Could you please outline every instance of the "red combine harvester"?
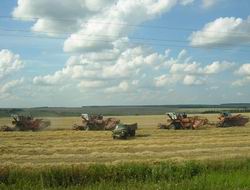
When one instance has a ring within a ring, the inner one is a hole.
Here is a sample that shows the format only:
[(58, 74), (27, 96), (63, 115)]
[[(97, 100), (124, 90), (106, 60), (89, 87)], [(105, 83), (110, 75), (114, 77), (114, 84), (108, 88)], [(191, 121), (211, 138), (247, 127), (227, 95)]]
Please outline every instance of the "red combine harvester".
[(240, 114), (234, 115), (230, 114), (232, 113), (226, 112), (222, 112), (219, 116), (219, 118), (218, 116), (219, 122), (217, 123), (217, 127), (226, 127), (241, 126), (245, 126), (245, 124), (249, 122), (249, 117), (244, 116)]
[(170, 118), (166, 121), (168, 121), (168, 124), (158, 124), (158, 127), (161, 129), (196, 129), (202, 126), (207, 124), (208, 122), (207, 118), (203, 118), (198, 116), (188, 117), (187, 114), (183, 113), (168, 113), (166, 115)]

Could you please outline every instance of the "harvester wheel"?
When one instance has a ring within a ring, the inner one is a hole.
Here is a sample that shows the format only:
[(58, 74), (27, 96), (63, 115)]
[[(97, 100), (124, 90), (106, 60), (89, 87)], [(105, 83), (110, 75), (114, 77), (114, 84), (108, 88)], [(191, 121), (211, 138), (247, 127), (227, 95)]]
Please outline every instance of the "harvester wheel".
[(222, 127), (226, 127), (224, 128), (229, 127), (230, 127), (230, 124), (226, 122), (224, 122), (222, 126)]
[(222, 127), (222, 125), (219, 121), (216, 125), (217, 128)]
[(174, 124), (170, 124), (168, 129), (175, 129), (175, 125)]
[(135, 130), (133, 130), (130, 132), (130, 136), (133, 137), (135, 136)]
[(170, 125), (170, 129), (173, 129), (178, 130), (182, 128), (181, 124), (179, 123), (174, 123)]

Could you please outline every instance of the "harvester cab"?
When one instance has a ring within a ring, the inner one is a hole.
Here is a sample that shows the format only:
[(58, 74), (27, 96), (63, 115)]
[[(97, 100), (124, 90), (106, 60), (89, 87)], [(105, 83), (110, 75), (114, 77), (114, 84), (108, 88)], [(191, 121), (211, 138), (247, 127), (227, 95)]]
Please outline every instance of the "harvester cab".
[(225, 117), (231, 117), (233, 115), (229, 112), (222, 112), (221, 111), (220, 116)]
[(187, 118), (187, 114), (185, 113), (180, 113), (170, 112), (165, 114), (172, 120), (175, 120), (185, 118)]
[(87, 114), (81, 114), (82, 119), (87, 120), (85, 121), (89, 121), (89, 115)]
[(177, 117), (176, 113), (172, 112), (168, 113), (166, 113), (167, 116), (172, 120), (178, 119), (177, 118)]

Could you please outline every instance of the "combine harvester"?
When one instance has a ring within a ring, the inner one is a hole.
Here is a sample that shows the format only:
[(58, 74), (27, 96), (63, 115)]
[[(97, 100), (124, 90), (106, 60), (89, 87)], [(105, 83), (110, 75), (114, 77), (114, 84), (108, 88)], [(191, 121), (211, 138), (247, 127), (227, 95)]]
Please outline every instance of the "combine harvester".
[(176, 113), (172, 112), (165, 114), (170, 118), (166, 121), (168, 121), (168, 124), (164, 124), (160, 123), (158, 124), (158, 128), (163, 129), (173, 129), (177, 130), (182, 129), (196, 129), (209, 123), (207, 118), (200, 117), (198, 116), (188, 117), (187, 114), (183, 113)]
[(13, 119), (12, 124), (15, 126), (13, 127), (5, 126), (1, 127), (1, 131), (37, 131), (42, 130), (46, 128), (51, 124), (49, 120), (45, 121), (42, 119), (35, 119), (31, 116), (16, 115), (12, 115)]
[(218, 116), (219, 122), (215, 125), (218, 127), (228, 127), (241, 126), (245, 126), (245, 124), (249, 122), (249, 117), (244, 116), (240, 114), (234, 115), (233, 115), (229, 112), (222, 112), (219, 116), (219, 118)]
[(120, 123), (120, 120), (115, 118), (111, 118), (103, 119), (105, 118), (101, 115), (95, 115), (83, 114), (81, 115), (82, 121), (82, 125), (73, 124), (73, 130), (111, 130), (115, 129), (116, 125)]

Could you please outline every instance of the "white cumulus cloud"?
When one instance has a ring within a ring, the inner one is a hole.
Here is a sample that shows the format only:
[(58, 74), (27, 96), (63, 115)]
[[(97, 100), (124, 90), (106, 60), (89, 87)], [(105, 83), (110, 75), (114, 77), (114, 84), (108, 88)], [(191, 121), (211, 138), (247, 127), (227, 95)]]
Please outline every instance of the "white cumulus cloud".
[(46, 0), (35, 0), (37, 1), (29, 0), (18, 0), (17, 5), (12, 14), (16, 19), (25, 20), (35, 20), (33, 27), (32, 26), (33, 31), (40, 32), (53, 33), (72, 32), (80, 28), (82, 22), (106, 8), (110, 4), (115, 2), (115, 0), (73, 0), (75, 1), (69, 0), (52, 0), (54, 1)]
[(235, 46), (243, 44), (249, 44), (250, 42), (250, 17), (248, 17), (245, 21), (241, 18), (231, 17), (225, 17), (223, 18), (221, 17), (212, 22), (208, 23), (204, 26), (202, 30), (191, 33), (193, 34), (189, 37), (190, 43), (191, 45), (197, 47), (210, 47), (231, 46)]
[(233, 64), (235, 63), (224, 61), (220, 62), (218, 61), (214, 61), (213, 63), (206, 66), (205, 67), (203, 70), (203, 73), (206, 74), (217, 74), (230, 68), (235, 65)]
[[(33, 83), (37, 85), (54, 85), (63, 84), (69, 80), (85, 80), (89, 81), (91, 80), (95, 82), (94, 86), (101, 83), (95, 81), (103, 81), (117, 80), (117, 84), (120, 80), (129, 79), (133, 83), (139, 84), (138, 79), (143, 77), (145, 72), (148, 72), (154, 69), (155, 66), (160, 66), (164, 64), (167, 60), (167, 55), (153, 52), (150, 48), (141, 47), (140, 45), (135, 47), (127, 47), (122, 51), (115, 49), (112, 51), (105, 52), (87, 53), (82, 54), (78, 56), (71, 56), (68, 60), (64, 68), (52, 74), (47, 75), (43, 76), (37, 76), (33, 78)], [(78, 85), (82, 87), (87, 85), (86, 83), (82, 83)]]
[(241, 79), (239, 79), (233, 82), (233, 85), (236, 86), (240, 86), (249, 85), (250, 83), (250, 64), (248, 63), (246, 64), (241, 65), (239, 69), (235, 72), (237, 75), (241, 76)]
[[(132, 1), (128, 0), (119, 0), (116, 4), (112, 4), (109, 8), (102, 12), (88, 19), (86, 23), (81, 24), (81, 28), (76, 32), (71, 35), (64, 43), (64, 49), (66, 52), (70, 52), (86, 50), (90, 51), (108, 48), (112, 48), (113, 46), (112, 42), (120, 38), (127, 36), (130, 32), (134, 30), (134, 25), (138, 25), (148, 20), (150, 20), (163, 13), (171, 9), (177, 2), (176, 0), (157, 0), (159, 1), (151, 0), (144, 1), (136, 0)], [(89, 38), (84, 40), (80, 40), (85, 37)]]
[[(80, 97), (77, 93), (71, 93), (71, 91), (82, 92), (81, 97), (86, 97), (89, 92), (98, 96), (97, 90), (103, 92), (113, 100), (117, 91), (125, 94), (134, 93), (151, 95), (149, 91), (154, 92), (163, 89), (167, 92), (166, 88), (176, 91), (175, 84), (179, 89), (185, 85), (189, 86), (202, 84), (208, 85), (210, 81), (214, 82), (212, 86), (218, 85), (214, 79), (217, 75), (230, 69), (234, 64), (229, 62), (216, 60), (212, 62), (206, 63), (195, 60), (189, 56), (187, 51), (183, 50), (178, 54), (171, 58), (169, 48), (164, 52), (157, 52), (149, 47), (138, 44), (134, 46), (129, 37), (136, 29), (145, 23), (161, 16), (169, 11), (177, 5), (184, 6), (192, 4), (195, 0), (76, 0), (17, 0), (17, 5), (12, 14), (15, 19), (19, 19), (25, 21), (30, 21), (32, 31), (46, 35), (59, 35), (65, 39), (63, 46), (64, 51), (71, 53), (69, 58), (65, 65), (57, 71), (33, 77), (33, 83), (30, 89), (35, 88), (37, 94), (44, 95), (40, 91), (48, 96), (63, 92), (67, 95)], [(214, 21), (207, 24), (199, 31), (194, 32), (190, 37), (190, 41), (191, 45), (199, 47), (208, 47), (229, 45), (236, 45), (245, 43), (249, 43), (249, 18), (244, 20), (240, 18), (230, 17), (219, 18)], [(12, 73), (20, 69), (23, 65), (18, 56), (13, 54), (11, 61), (0, 62), (0, 78), (7, 73)], [(6, 93), (11, 91), (18, 82), (14, 80), (1, 84), (1, 91)], [(249, 77), (246, 66), (239, 69), (238, 73), (247, 81)], [(204, 7), (210, 7), (220, 0), (202, 0)], [(155, 93), (151, 93), (152, 97), (155, 97)], [(8, 62), (9, 68), (5, 69)], [(115, 93), (112, 96), (107, 93)]]
[(16, 96), (14, 92), (15, 92), (16, 88), (22, 85), (24, 81), (24, 79), (22, 78), (17, 80), (12, 80), (5, 83), (0, 86), (0, 99), (4, 99), (9, 98), (14, 94)]
[(249, 63), (247, 64), (243, 64), (239, 69), (237, 72), (238, 74), (243, 75), (249, 75), (250, 77), (250, 64)]
[(168, 74), (165, 74), (158, 76), (154, 78), (154, 82), (156, 87), (162, 87), (167, 86), (171, 84), (174, 84), (180, 81), (182, 77), (181, 75), (174, 75)]
[(79, 88), (83, 90), (88, 89), (95, 88), (93, 89), (97, 88), (97, 89), (104, 86), (104, 82), (103, 81), (93, 80), (81, 80), (81, 81), (78, 85)]
[(125, 92), (129, 90), (129, 85), (127, 81), (123, 81), (117, 86), (109, 87), (105, 89), (105, 92), (110, 93), (114, 93)]
[(18, 80), (13, 80), (6, 83), (0, 88), (0, 92), (2, 93), (6, 93), (12, 90), (17, 86), (23, 83), (24, 79), (22, 78)]
[(24, 67), (24, 63), (23, 62), (18, 54), (15, 54), (9, 50), (5, 49), (4, 49), (0, 51), (0, 79), (9, 75), (19, 70)]
[(202, 6), (205, 8), (209, 8), (213, 6), (221, 0), (202, 0)]
[[(70, 82), (75, 83), (80, 90), (84, 89), (93, 88), (93, 87), (106, 89), (107, 92), (114, 91), (125, 91), (126, 84), (131, 84), (139, 89), (142, 88), (162, 87), (178, 83), (186, 85), (198, 85), (203, 83), (206, 77), (210, 77), (230, 69), (233, 65), (233, 63), (222, 61), (223, 62), (215, 61), (210, 64), (205, 64), (192, 61), (187, 52), (183, 49), (177, 56), (177, 58), (170, 57), (168, 53), (155, 53), (152, 49), (140, 46), (133, 47), (128, 47), (121, 51), (114, 49), (108, 53), (106, 52), (87, 53), (76, 56), (71, 56), (63, 68), (51, 74), (43, 76), (36, 76), (33, 80), (34, 84), (42, 86), (43, 85), (64, 85)], [(103, 57), (99, 55), (109, 55), (111, 56)], [(100, 56), (100, 60), (96, 58)], [(126, 81), (126, 83), (121, 82)]]
[(204, 82), (196, 78), (198, 77), (191, 75), (186, 75), (183, 80), (183, 84), (188, 85), (200, 85), (204, 83)]
[(151, 20), (167, 12), (176, 5), (180, 4), (184, 6), (192, 3), (194, 0), (132, 0), (74, 0), (56, 0), (52, 1), (48, 0), (18, 0), (18, 3), (12, 14), (14, 18), (24, 20), (33, 20), (34, 24), (31, 29), (35, 32), (41, 32), (46, 35), (59, 35), (66, 32), (69, 33), (69, 37), (64, 41), (64, 50), (67, 52), (72, 52), (95, 51), (112, 48), (114, 47), (114, 41), (127, 36), (136, 29), (135, 25), (139, 25), (149, 20)]

